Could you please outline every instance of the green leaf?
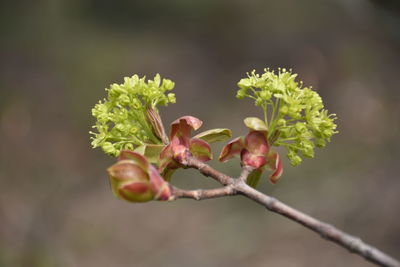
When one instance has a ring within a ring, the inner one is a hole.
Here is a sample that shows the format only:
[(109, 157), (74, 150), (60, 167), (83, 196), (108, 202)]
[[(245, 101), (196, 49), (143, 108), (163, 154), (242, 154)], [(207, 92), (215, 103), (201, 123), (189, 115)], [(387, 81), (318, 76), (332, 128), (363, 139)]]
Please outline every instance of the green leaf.
[(251, 172), (247, 178), (247, 184), (252, 187), (255, 188), (257, 185), (259, 181), (262, 174), (263, 170), (257, 169)]
[(232, 133), (230, 129), (222, 128), (217, 128), (215, 129), (211, 129), (198, 134), (195, 136), (194, 137), (194, 138), (201, 139), (207, 142), (208, 143), (212, 143), (222, 141), (224, 141), (232, 137)]
[(244, 124), (250, 129), (256, 131), (268, 131), (267, 125), (266, 125), (264, 121), (256, 117), (248, 117), (244, 120)]
[(146, 157), (148, 161), (154, 164), (159, 164), (159, 157), (162, 150), (165, 146), (166, 145), (145, 144), (147, 145), (144, 145), (137, 147), (134, 151), (141, 154)]
[(173, 169), (167, 168), (161, 173), (161, 175), (164, 179), (165, 181), (170, 182), (172, 178), (172, 176), (176, 170), (177, 169)]
[(204, 162), (212, 159), (213, 156), (211, 152), (211, 149), (208, 143), (203, 140), (194, 138), (193, 137), (190, 141), (190, 151), (195, 158)]

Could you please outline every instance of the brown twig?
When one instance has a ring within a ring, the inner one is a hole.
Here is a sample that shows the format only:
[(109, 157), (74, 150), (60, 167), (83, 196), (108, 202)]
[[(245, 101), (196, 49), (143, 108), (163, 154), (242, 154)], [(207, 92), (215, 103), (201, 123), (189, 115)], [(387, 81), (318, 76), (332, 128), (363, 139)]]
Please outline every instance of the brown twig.
[(359, 238), (348, 234), (340, 230), (329, 224), (322, 222), (287, 205), (277, 200), (258, 191), (242, 182), (236, 184), (235, 189), (239, 191), (240, 193), (262, 205), (271, 211), (275, 212), (301, 224), (315, 232), (316, 232), (326, 239), (334, 242), (354, 253), (358, 254), (370, 261), (382, 266), (391, 266), (396, 267), (400, 266), (399, 262), (372, 246), (365, 243)]
[(173, 188), (173, 194), (175, 198), (175, 199), (180, 198), (189, 198), (197, 200), (201, 200), (206, 199), (215, 198), (237, 194), (237, 191), (230, 185), (219, 188), (213, 189), (204, 189), (190, 190), (186, 190), (180, 189), (176, 187)]
[(185, 165), (188, 167), (197, 169), (204, 175), (208, 177), (210, 177), (216, 180), (223, 185), (228, 185), (233, 183), (234, 179), (214, 169), (210, 166), (192, 157), (188, 157)]
[(238, 179), (242, 181), (246, 182), (248, 177), (250, 174), (254, 169), (253, 167), (247, 166), (243, 166), (242, 169), (241, 173)]
[(240, 194), (255, 201), (271, 211), (282, 215), (290, 219), (299, 223), (317, 233), (327, 240), (332, 241), (354, 253), (358, 254), (367, 260), (381, 266), (394, 267), (400, 267), (400, 262), (372, 246), (367, 244), (357, 237), (348, 234), (338, 229), (331, 225), (318, 220), (295, 209), (285, 204), (274, 198), (264, 194), (246, 184), (246, 180), (252, 169), (248, 167), (243, 168), (239, 179), (234, 179), (214, 169), (210, 166), (191, 157), (187, 161), (186, 166), (192, 168), (198, 169), (203, 175), (211, 177), (226, 186), (222, 188), (206, 190), (196, 190), (188, 191), (176, 189), (177, 198), (192, 198), (197, 200)]

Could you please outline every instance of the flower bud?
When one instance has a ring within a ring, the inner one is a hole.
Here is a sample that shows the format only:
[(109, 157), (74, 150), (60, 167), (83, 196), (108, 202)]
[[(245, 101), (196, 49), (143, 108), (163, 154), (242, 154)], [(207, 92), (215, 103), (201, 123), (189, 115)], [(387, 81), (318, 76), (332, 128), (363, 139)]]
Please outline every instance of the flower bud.
[(238, 83), (238, 86), (243, 89), (246, 89), (250, 87), (251, 85), (251, 83), (249, 79), (247, 78), (243, 78), (245, 79), (241, 79)]
[(154, 109), (149, 107), (146, 111), (147, 118), (151, 125), (154, 133), (164, 144), (168, 144), (169, 142), (167, 135), (166, 135), (164, 127), (160, 116), (157, 110)]
[[(242, 164), (248, 166), (258, 169), (262, 168), (266, 163), (266, 157), (269, 151), (270, 146), (269, 146), (266, 135), (267, 135), (267, 131), (251, 130), (246, 136), (245, 138), (240, 137), (233, 140), (226, 145), (223, 149), (219, 157), (220, 162), (224, 162), (236, 155), (240, 155)], [(250, 129), (266, 127), (264, 123), (260, 120), (252, 120), (252, 118), (246, 118), (245, 123)], [(259, 121), (263, 124), (254, 123)]]
[(165, 89), (166, 90), (172, 90), (174, 88), (175, 84), (175, 83), (168, 79), (163, 79), (163, 86)]
[(108, 169), (109, 177), (113, 193), (118, 198), (132, 202), (146, 202), (152, 200), (169, 200), (172, 195), (172, 191), (170, 185), (162, 179), (157, 170), (148, 162), (146, 158), (139, 154), (131, 151), (122, 151), (120, 157), (119, 161)]
[(204, 162), (212, 159), (211, 149), (208, 143), (201, 138), (208, 139), (217, 140), (224, 135), (230, 134), (230, 132), (226, 133), (226, 129), (215, 129), (211, 131), (200, 134), (197, 138), (191, 138), (191, 132), (200, 128), (202, 124), (202, 121), (192, 116), (183, 116), (171, 123), (170, 136), (170, 142), (160, 153), (159, 161), (160, 159), (159, 171), (168, 182), (173, 171), (173, 170), (183, 167), (187, 164), (187, 160), (189, 156)]
[(266, 164), (266, 156), (269, 150), (269, 145), (266, 136), (266, 132), (260, 131), (250, 131), (245, 138), (245, 149), (241, 153), (241, 159), (243, 164), (257, 169), (260, 168)]

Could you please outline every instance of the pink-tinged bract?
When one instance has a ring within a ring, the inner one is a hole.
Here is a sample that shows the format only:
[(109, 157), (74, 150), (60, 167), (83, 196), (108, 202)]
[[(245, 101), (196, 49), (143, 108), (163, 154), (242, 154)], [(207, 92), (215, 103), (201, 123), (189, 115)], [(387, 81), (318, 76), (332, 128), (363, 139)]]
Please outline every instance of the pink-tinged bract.
[(197, 159), (203, 162), (204, 162), (208, 161), (212, 159), (211, 149), (209, 144), (207, 142), (200, 139), (198, 139), (192, 138), (190, 141), (190, 151), (193, 156)]
[(118, 161), (123, 160), (129, 160), (134, 161), (137, 165), (141, 167), (142, 169), (147, 170), (150, 164), (146, 158), (142, 155), (133, 151), (129, 150), (122, 150), (118, 158)]
[(280, 158), (279, 154), (275, 152), (272, 152), (268, 157), (268, 165), (273, 171), (273, 172), (269, 177), (270, 181), (275, 184), (277, 181), (281, 176), (283, 172), (283, 168), (282, 161)]
[(244, 147), (245, 147), (244, 142), (242, 137), (238, 137), (229, 142), (228, 144), (224, 146), (219, 157), (220, 162), (224, 162), (230, 159), (236, 155), (240, 155), (240, 154)]
[(257, 155), (264, 155), (268, 154), (269, 149), (269, 145), (266, 136), (267, 133), (262, 131), (251, 131), (246, 135), (245, 140), (245, 146), (247, 150), (251, 153)]
[(247, 118), (245, 121), (250, 130), (248, 134), (244, 137), (239, 137), (234, 139), (224, 146), (219, 157), (220, 162), (224, 162), (237, 155), (240, 155), (242, 165), (252, 167), (256, 172), (252, 171), (252, 181), (249, 181), (250, 185), (255, 187), (261, 174), (264, 170), (264, 166), (268, 166), (273, 171), (269, 178), (272, 183), (276, 183), (282, 174), (283, 170), (282, 162), (277, 152), (270, 151), (270, 145), (267, 138), (269, 132), (262, 130), (253, 130), (256, 128), (265, 129), (264, 124), (261, 120), (254, 118)]
[(268, 142), (266, 136), (266, 132), (262, 131), (257, 131), (251, 130), (244, 138), (240, 137), (236, 138), (230, 142), (223, 148), (219, 158), (220, 162), (225, 162), (236, 155), (240, 155), (242, 164), (248, 166), (250, 166), (256, 169), (263, 167), (266, 163), (266, 155), (268, 154), (269, 148)]
[(152, 200), (167, 200), (171, 198), (172, 194), (170, 186), (160, 175), (155, 167), (150, 164), (147, 159), (138, 153), (131, 151), (125, 151), (127, 150), (121, 152), (119, 161), (108, 169), (109, 177), (113, 193), (118, 198), (132, 202), (146, 202)]
[(171, 170), (183, 167), (186, 162), (188, 156), (192, 156), (197, 159), (204, 162), (209, 160), (212, 158), (211, 149), (208, 143), (203, 140), (195, 138), (191, 138), (191, 134), (192, 130), (197, 130), (202, 125), (202, 121), (192, 116), (184, 116), (174, 121), (171, 125), (170, 138), (170, 143), (164, 147), (160, 154), (160, 161), (159, 172), (164, 175), (169, 174), (165, 179), (169, 179), (170, 175), (172, 174)]
[[(183, 140), (189, 139), (191, 135), (191, 130), (196, 130), (200, 128), (202, 124), (202, 121), (192, 116), (183, 116), (171, 123), (170, 138), (171, 139), (174, 137), (183, 137)], [(184, 145), (189, 145), (189, 142)]]
[(252, 153), (248, 150), (247, 149), (243, 149), (241, 152), (241, 160), (242, 164), (246, 166), (250, 166), (256, 169), (258, 169), (262, 167), (266, 164), (266, 159), (265, 155), (259, 155)]

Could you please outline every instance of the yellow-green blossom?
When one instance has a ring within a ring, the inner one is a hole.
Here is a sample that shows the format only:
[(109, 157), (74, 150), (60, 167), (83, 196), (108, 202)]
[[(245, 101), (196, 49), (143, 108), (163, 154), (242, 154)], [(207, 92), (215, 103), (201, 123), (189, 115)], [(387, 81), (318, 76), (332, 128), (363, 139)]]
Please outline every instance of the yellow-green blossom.
[(334, 121), (336, 118), (336, 114), (329, 114), (325, 109), (321, 98), (317, 92), (311, 90), (311, 87), (303, 87), (302, 81), (296, 81), (297, 74), (293, 74), (291, 70), (281, 69), (277, 72), (264, 69), (264, 73), (260, 75), (255, 72), (248, 73), (248, 77), (240, 80), (238, 83), (239, 89), (237, 93), (237, 98), (241, 99), (248, 97), (254, 100), (256, 106), (263, 107), (265, 122), (268, 128), (268, 139), (271, 145), (287, 147), (288, 153), (287, 155), (290, 160), (292, 165), (299, 165), (302, 160), (299, 154), (305, 157), (314, 157), (314, 147), (324, 147), (333, 134), (337, 133)]
[(101, 147), (105, 153), (116, 156), (124, 149), (133, 149), (138, 146), (149, 143), (154, 144), (160, 144), (162, 143), (159, 137), (155, 135), (151, 124), (148, 120), (146, 114), (146, 109), (150, 108), (158, 112), (156, 105), (161, 105), (165, 106), (169, 103), (175, 103), (175, 94), (166, 92), (172, 90), (175, 83), (168, 79), (162, 79), (158, 73), (153, 80), (146, 80), (145, 77), (140, 78), (136, 75), (124, 78), (124, 83), (120, 84), (112, 84), (109, 88), (105, 89), (108, 94), (107, 98), (95, 105), (92, 110), (92, 114), (97, 120), (94, 126), (97, 132), (89, 132), (93, 135), (92, 142), (93, 147)]

